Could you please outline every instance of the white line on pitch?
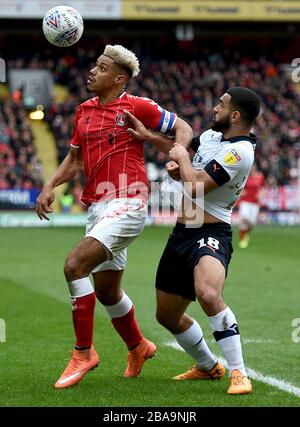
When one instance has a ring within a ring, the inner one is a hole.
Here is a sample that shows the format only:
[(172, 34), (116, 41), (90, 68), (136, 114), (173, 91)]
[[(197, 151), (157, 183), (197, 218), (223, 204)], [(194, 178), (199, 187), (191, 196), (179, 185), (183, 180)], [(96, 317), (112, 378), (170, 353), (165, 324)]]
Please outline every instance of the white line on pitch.
[[(265, 344), (263, 345), (269, 344), (273, 344), (280, 343), (280, 341), (279, 340), (267, 339), (249, 338), (241, 338), (242, 342), (242, 344)], [(207, 342), (214, 343), (215, 343), (215, 340), (213, 339), (208, 339)]]
[[(252, 379), (259, 381), (274, 387), (285, 392), (292, 394), (300, 398), (300, 388), (293, 385), (284, 380), (280, 380), (276, 378), (270, 376), (264, 375), (264, 374), (253, 369), (248, 367), (246, 367), (247, 372)], [(165, 342), (164, 345), (168, 346), (180, 351), (184, 351), (180, 345), (177, 342), (172, 341), (168, 342)], [(216, 356), (218, 360), (222, 363), (227, 367), (227, 363), (226, 360), (220, 357)]]

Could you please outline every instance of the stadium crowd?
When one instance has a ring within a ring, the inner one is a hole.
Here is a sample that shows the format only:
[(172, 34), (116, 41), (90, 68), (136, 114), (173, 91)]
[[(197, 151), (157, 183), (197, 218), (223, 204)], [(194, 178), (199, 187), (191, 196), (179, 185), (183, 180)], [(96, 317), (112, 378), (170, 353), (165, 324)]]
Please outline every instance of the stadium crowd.
[[(190, 123), (196, 136), (210, 126), (212, 108), (222, 94), (231, 86), (246, 86), (256, 91), (262, 100), (262, 112), (253, 130), (258, 136), (258, 144), (256, 158), (258, 169), (262, 171), (269, 186), (293, 184), (297, 178), (297, 159), (300, 154), (300, 96), (284, 65), (262, 55), (253, 57), (236, 52), (217, 53), (207, 49), (193, 59), (153, 59), (140, 51), (140, 46), (133, 48), (141, 59), (142, 73), (135, 79), (131, 80), (127, 90), (131, 93), (153, 99), (166, 109), (173, 111)], [(76, 107), (90, 96), (84, 88), (89, 69), (93, 66), (98, 55), (93, 49), (85, 50), (80, 48), (56, 59), (51, 57), (51, 50), (33, 56), (27, 64), (29, 68), (47, 68), (53, 71), (55, 82), (67, 86), (70, 96), (62, 104), (53, 103), (46, 114), (46, 118), (55, 136), (58, 150), (58, 162), (62, 161), (69, 149), (69, 142), (73, 124), (73, 118)], [(10, 103), (2, 107), (0, 145), (2, 153), (0, 159), (6, 168), (1, 168), (0, 185), (40, 185), (40, 165), (35, 154), (25, 112), (21, 110), (14, 112), (18, 108), (16, 104)], [(164, 165), (167, 157), (146, 143), (145, 157), (150, 180), (154, 181), (161, 180), (164, 174)], [(25, 59), (10, 60), (9, 67), (23, 68), (26, 64)], [(79, 200), (82, 177), (78, 178), (73, 184), (76, 193), (75, 200)], [(20, 179), (20, 170), (23, 166), (23, 171)], [(3, 155), (3, 149), (6, 145), (6, 151)]]
[(42, 175), (42, 166), (37, 156), (33, 142), (33, 136), (30, 128), (29, 119), (25, 109), (20, 101), (16, 99), (15, 100), (7, 101), (0, 103), (0, 189), (24, 189), (41, 188), (43, 182)]

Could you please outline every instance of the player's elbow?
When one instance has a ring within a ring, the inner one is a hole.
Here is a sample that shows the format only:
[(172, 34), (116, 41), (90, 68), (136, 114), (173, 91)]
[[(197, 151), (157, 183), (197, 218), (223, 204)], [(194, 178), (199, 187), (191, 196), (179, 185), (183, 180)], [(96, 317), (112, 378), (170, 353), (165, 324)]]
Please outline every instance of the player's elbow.
[(186, 141), (188, 141), (188, 144), (184, 144), (187, 146), (189, 145), (193, 137), (193, 131), (190, 125), (186, 122), (178, 117), (176, 121), (176, 129), (174, 130), (180, 131), (184, 136)]
[(188, 123), (181, 119), (179, 119), (183, 128), (187, 134), (188, 135), (189, 135), (192, 140), (193, 135), (193, 131), (191, 127)]
[(74, 166), (75, 174), (78, 170), (82, 170), (83, 168), (83, 162), (81, 159), (74, 162)]
[(191, 141), (194, 135), (194, 134), (193, 130), (191, 126), (187, 124), (188, 128), (188, 132), (190, 140)]

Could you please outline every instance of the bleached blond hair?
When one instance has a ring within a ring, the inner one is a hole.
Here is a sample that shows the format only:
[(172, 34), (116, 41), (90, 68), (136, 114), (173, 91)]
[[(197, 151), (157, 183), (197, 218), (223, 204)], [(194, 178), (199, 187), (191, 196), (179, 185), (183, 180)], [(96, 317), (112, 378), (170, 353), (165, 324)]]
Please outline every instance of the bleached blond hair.
[(132, 74), (132, 77), (136, 77), (139, 73), (140, 72), (139, 61), (135, 54), (131, 51), (120, 45), (106, 45), (105, 49), (103, 53), (105, 55), (109, 57), (115, 61), (118, 64), (122, 66), (126, 67), (130, 69)]

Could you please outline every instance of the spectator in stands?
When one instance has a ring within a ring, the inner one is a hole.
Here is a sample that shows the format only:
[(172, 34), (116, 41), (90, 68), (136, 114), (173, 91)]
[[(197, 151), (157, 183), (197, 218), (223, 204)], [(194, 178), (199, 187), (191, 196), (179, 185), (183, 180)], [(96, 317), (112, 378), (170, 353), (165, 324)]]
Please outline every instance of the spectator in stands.
[(40, 189), (43, 181), (42, 176), (41, 164), (38, 160), (33, 143), (33, 137), (30, 128), (26, 112), (21, 102), (5, 101), (0, 105), (0, 156), (1, 174), (0, 187), (5, 189), (10, 188), (22, 188), (27, 189), (36, 188)]

